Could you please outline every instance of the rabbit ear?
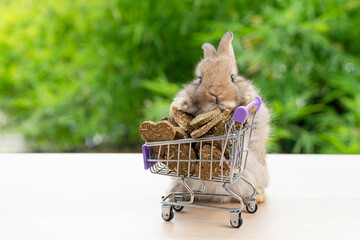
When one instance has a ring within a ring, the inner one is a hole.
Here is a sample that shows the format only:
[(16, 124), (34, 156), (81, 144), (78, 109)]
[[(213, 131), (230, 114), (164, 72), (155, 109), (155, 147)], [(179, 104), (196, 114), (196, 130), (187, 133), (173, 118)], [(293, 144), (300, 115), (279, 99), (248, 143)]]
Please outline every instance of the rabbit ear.
[(232, 45), (233, 33), (230, 31), (229, 31), (225, 33), (220, 42), (217, 50), (218, 54), (223, 54), (221, 53), (228, 55), (232, 57), (234, 57), (234, 53)]
[(204, 58), (205, 58), (216, 55), (216, 50), (212, 44), (208, 43), (204, 43), (202, 46), (202, 48), (204, 51)]

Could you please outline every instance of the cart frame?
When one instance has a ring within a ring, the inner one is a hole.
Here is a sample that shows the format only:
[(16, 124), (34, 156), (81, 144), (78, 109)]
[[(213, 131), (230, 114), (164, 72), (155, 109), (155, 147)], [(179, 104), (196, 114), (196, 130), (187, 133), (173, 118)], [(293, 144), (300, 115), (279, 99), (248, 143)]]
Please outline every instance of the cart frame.
[[(255, 99), (246, 106), (242, 106), (237, 108), (234, 113), (231, 120), (225, 124), (225, 135), (194, 139), (190, 138), (177, 140), (153, 142), (147, 142), (142, 146), (144, 165), (145, 170), (150, 169), (151, 173), (182, 178), (180, 182), (184, 185), (188, 192), (174, 192), (162, 197), (161, 203), (162, 209), (162, 218), (166, 221), (172, 220), (174, 216), (173, 210), (180, 212), (186, 206), (230, 211), (230, 224), (235, 228), (241, 227), (243, 221), (241, 217), (241, 212), (244, 207), (245, 202), (248, 213), (255, 213), (258, 207), (255, 199), (256, 188), (254, 184), (243, 176), (243, 173), (246, 168), (248, 153), (255, 116), (261, 105), (262, 101), (260, 97), (255, 97)], [(212, 196), (231, 197), (236, 199), (240, 204), (239, 208), (230, 208), (214, 206), (194, 204), (195, 196)], [(240, 179), (250, 185), (253, 191), (248, 195), (238, 195), (227, 187)], [(217, 182), (223, 183), (222, 188), (230, 194), (219, 194), (205, 193), (205, 181)], [(211, 159), (202, 159), (201, 152), (203, 145), (211, 143)], [(186, 183), (185, 179), (192, 179), (201, 181), (202, 185), (201, 190), (194, 190)], [(221, 159), (213, 159), (213, 148), (215, 143), (219, 145), (219, 141), (221, 141)], [(195, 144), (200, 145), (200, 154), (199, 159), (191, 159), (191, 151)], [(210, 164), (210, 176), (207, 178), (201, 176), (202, 172), (201, 165), (206, 163)], [(180, 157), (180, 147), (183, 148), (189, 146), (189, 157)], [(170, 157), (170, 146), (177, 146), (177, 157)], [(187, 173), (179, 174), (179, 164), (187, 164)], [(220, 166), (220, 176), (213, 176), (213, 167)], [(250, 109), (256, 107), (250, 123), (246, 123), (248, 118)], [(194, 165), (199, 168), (198, 174), (191, 173), (191, 167)], [(230, 168), (224, 175), (224, 160), (228, 163)], [(176, 170), (168, 168), (170, 163), (174, 167), (175, 162)], [(240, 127), (236, 127), (236, 122), (240, 123)], [(227, 154), (228, 158), (223, 157)], [(155, 147), (158, 152), (154, 151)]]

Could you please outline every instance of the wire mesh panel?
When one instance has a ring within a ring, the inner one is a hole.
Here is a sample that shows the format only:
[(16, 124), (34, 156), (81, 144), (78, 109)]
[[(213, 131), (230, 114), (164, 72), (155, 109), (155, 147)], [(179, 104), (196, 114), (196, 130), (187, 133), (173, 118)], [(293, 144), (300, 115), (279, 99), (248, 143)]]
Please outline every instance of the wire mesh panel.
[(185, 139), (168, 141), (154, 142), (149, 142), (145, 144), (148, 158), (146, 159), (150, 164), (150, 170), (152, 173), (171, 176), (219, 182), (231, 182), (241, 172), (244, 147), (244, 134), (251, 129), (249, 124), (240, 124), (237, 129), (233, 120), (225, 124), (226, 135), (194, 139)]

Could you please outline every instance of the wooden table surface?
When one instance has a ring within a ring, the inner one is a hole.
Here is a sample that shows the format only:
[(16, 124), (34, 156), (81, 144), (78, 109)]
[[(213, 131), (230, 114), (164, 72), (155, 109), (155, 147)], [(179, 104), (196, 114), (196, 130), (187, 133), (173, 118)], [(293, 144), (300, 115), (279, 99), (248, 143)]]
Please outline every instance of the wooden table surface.
[(141, 154), (1, 154), (0, 159), (0, 240), (20, 239), (24, 240), (57, 239), (174, 239), (340, 239), (360, 239), (360, 155), (268, 155), (268, 162), (271, 178), (271, 183), (267, 191), (269, 200), (259, 206), (259, 210), (254, 214), (242, 213), (244, 224), (238, 230), (229, 226), (229, 213), (225, 211), (191, 208), (186, 208), (175, 216), (171, 222), (164, 222), (161, 217), (160, 199), (169, 181), (169, 177), (152, 174), (148, 171), (143, 170)]

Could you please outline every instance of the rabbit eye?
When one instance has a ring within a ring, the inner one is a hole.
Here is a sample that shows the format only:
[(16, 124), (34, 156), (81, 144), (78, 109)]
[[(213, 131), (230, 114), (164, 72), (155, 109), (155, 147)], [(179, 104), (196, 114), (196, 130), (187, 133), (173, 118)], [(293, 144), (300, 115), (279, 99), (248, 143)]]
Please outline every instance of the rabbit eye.
[(231, 80), (234, 84), (235, 81), (235, 77), (234, 74), (231, 74)]
[(198, 76), (198, 81), (200, 85), (202, 81), (202, 77), (200, 76)]

